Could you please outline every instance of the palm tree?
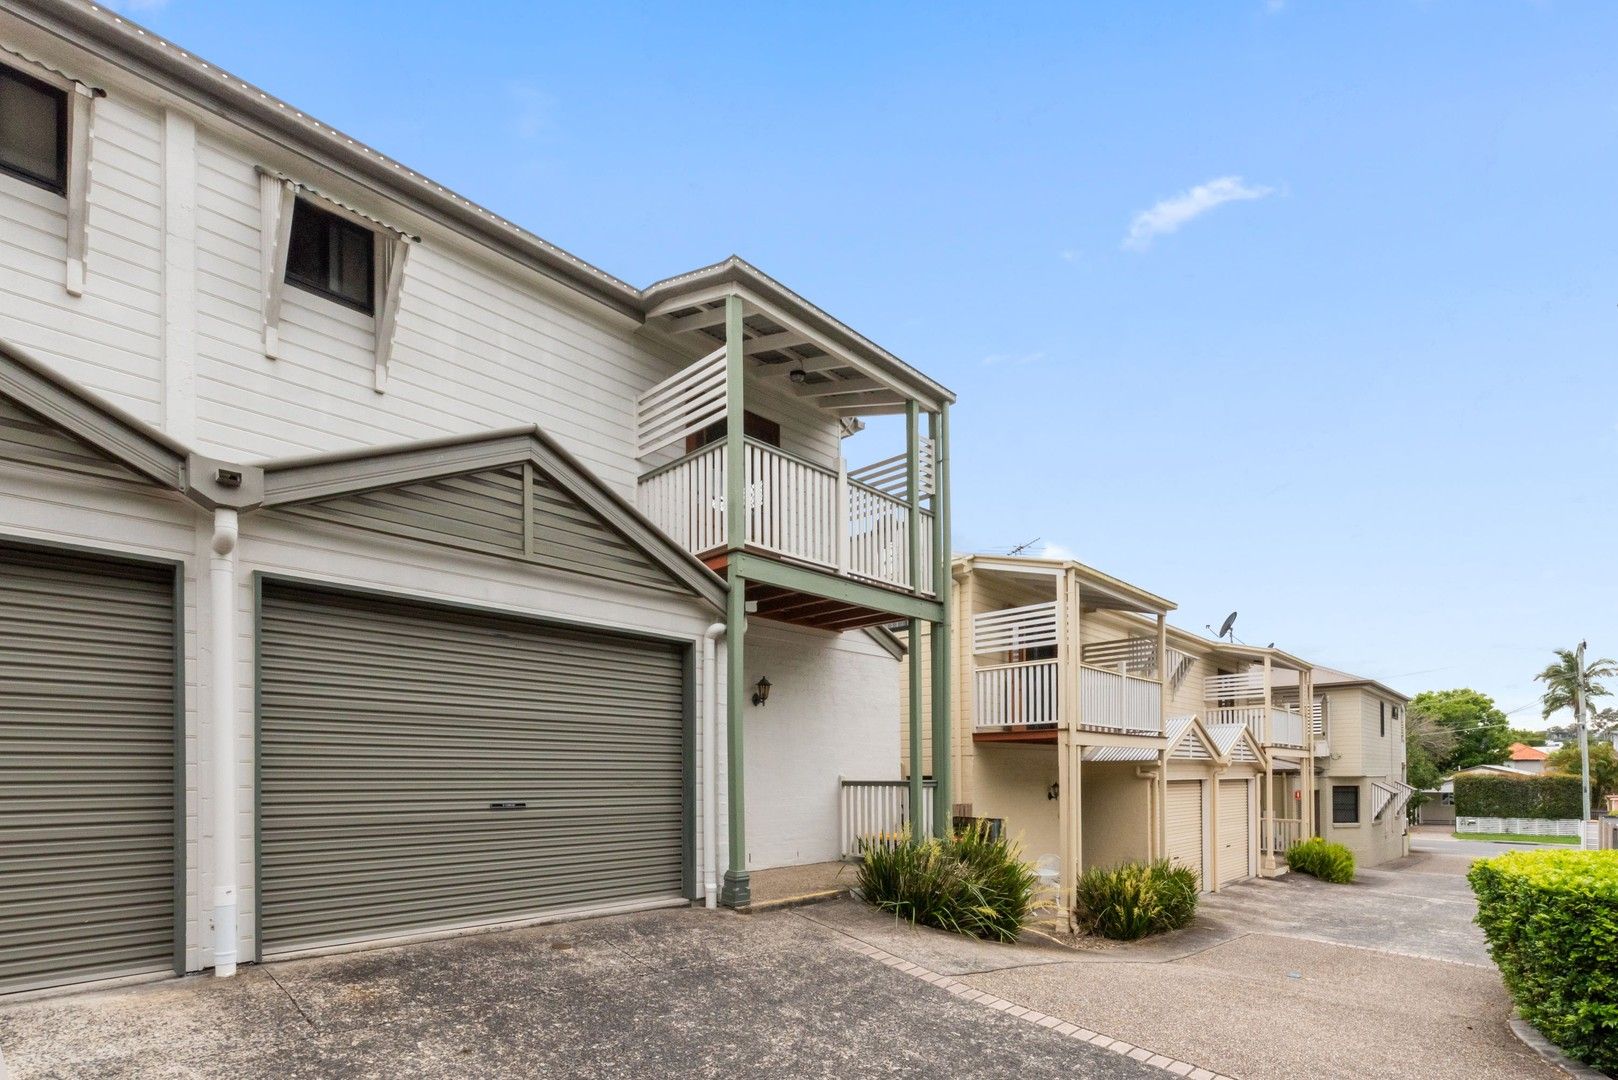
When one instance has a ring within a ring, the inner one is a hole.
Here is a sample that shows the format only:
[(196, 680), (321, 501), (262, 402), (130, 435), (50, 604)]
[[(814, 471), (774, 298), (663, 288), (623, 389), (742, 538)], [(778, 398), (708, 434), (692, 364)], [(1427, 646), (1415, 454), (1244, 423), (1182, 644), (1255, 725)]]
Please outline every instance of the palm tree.
[(1547, 719), (1556, 712), (1575, 707), (1575, 689), (1582, 683), (1586, 708), (1592, 708), (1594, 699), (1612, 695), (1597, 679), (1618, 677), (1618, 662), (1606, 657), (1589, 662), (1581, 674), (1578, 669), (1578, 658), (1575, 650), (1555, 649), (1557, 661), (1548, 666), (1534, 678), (1547, 684), (1542, 699), (1542, 717)]

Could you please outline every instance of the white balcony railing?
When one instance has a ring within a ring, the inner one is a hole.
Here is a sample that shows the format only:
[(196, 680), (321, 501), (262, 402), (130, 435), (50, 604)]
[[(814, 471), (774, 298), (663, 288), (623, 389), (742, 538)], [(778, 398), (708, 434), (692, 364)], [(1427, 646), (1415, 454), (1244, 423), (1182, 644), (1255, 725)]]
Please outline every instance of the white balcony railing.
[(1244, 724), (1261, 745), (1275, 745), (1300, 749), (1306, 747), (1304, 719), (1298, 713), (1278, 708), (1254, 705), (1250, 706), (1218, 707), (1207, 710), (1204, 717), (1206, 724)]
[[(849, 478), (847, 473), (817, 465), (751, 439), (745, 443), (747, 546), (846, 576), (902, 589), (912, 588), (908, 544), (909, 507), (906, 501)], [(649, 519), (694, 555), (723, 550), (727, 536), (725, 447), (723, 443), (707, 446), (641, 477), (636, 491), (639, 508)], [(932, 514), (921, 510), (920, 590), (932, 594)]]
[[(975, 729), (984, 730), (1021, 726), (1055, 726), (1059, 720), (1058, 661), (1054, 659), (978, 667), (975, 673)], [(1136, 734), (1162, 734), (1162, 686), (1156, 681), (1080, 665), (1080, 714), (1078, 720), (1080, 728)]]
[(1058, 661), (1046, 660), (979, 667), (975, 674), (975, 729), (991, 729), (1027, 725), (1055, 725), (1058, 721)]
[(839, 822), (841, 856), (845, 858), (858, 857), (869, 846), (893, 847), (908, 836), (926, 836), (932, 833), (936, 783), (924, 780), (921, 820), (917, 823), (910, 811), (909, 781), (903, 780), (865, 781), (844, 779), (840, 783)]
[(1157, 681), (1081, 665), (1080, 672), (1080, 706), (1079, 725), (1084, 728), (1140, 734), (1162, 735), (1162, 685)]
[(1210, 702), (1222, 700), (1258, 697), (1264, 697), (1264, 677), (1260, 668), (1231, 674), (1221, 674), (1208, 677), (1205, 683), (1205, 699)]

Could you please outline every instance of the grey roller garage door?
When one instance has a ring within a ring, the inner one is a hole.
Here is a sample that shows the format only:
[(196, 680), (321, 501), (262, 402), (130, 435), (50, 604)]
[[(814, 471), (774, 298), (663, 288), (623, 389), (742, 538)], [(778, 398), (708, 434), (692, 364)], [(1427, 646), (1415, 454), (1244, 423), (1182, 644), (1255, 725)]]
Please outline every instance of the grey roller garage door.
[(0, 992), (173, 968), (176, 941), (175, 808), (176, 651), (175, 572), (165, 567), (0, 545)]
[(684, 650), (675, 645), (269, 582), (264, 583), (260, 636), (261, 948), (265, 953), (549, 911), (680, 895), (684, 860), (686, 699)]

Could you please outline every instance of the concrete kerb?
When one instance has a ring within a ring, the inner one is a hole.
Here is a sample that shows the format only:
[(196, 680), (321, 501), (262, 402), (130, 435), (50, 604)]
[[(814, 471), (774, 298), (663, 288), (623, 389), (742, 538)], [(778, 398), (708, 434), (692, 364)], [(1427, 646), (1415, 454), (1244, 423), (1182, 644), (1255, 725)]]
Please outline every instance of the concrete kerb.
[(1052, 1030), (1059, 1034), (1118, 1054), (1162, 1070), (1170, 1075), (1198, 1080), (1233, 1080), (1226, 1076), (1081, 1027), (984, 992), (957, 979), (937, 973), (853, 938), (844, 938), (843, 945), (848, 949), (979, 1006), (1001, 1012), (1035, 1026)]
[(1579, 1080), (1606, 1080), (1607, 1074), (1575, 1062), (1564, 1055), (1560, 1050), (1535, 1028), (1522, 1018), (1513, 1016), (1509, 1022), (1512, 1031), (1518, 1039), (1549, 1063), (1561, 1069)]

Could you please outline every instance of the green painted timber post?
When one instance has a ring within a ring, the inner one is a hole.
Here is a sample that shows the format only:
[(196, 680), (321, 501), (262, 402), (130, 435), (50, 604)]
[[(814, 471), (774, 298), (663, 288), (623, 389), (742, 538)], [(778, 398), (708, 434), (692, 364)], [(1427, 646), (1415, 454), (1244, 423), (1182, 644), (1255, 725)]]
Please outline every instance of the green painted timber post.
[(935, 780), (935, 835), (948, 837), (953, 826), (954, 788), (952, 750), (955, 731), (952, 704), (952, 626), (953, 620), (948, 405), (942, 402), (937, 412), (929, 415), (929, 430), (933, 443), (933, 578), (935, 598), (941, 609), (941, 619), (931, 627), (931, 658), (933, 775)]
[(909, 764), (908, 815), (911, 839), (919, 839), (925, 834), (924, 771), (921, 718), (922, 710), (921, 619), (912, 618), (908, 622), (908, 760)]
[(728, 598), (726, 611), (727, 739), (728, 863), (721, 890), (721, 903), (735, 908), (750, 901), (750, 883), (746, 859), (744, 717), (748, 691), (745, 659), (746, 605), (746, 581), (739, 572), (737, 554), (746, 548), (748, 514), (745, 433), (743, 304), (739, 296), (730, 295), (725, 298), (726, 425), (725, 448), (726, 485), (725, 489)]

